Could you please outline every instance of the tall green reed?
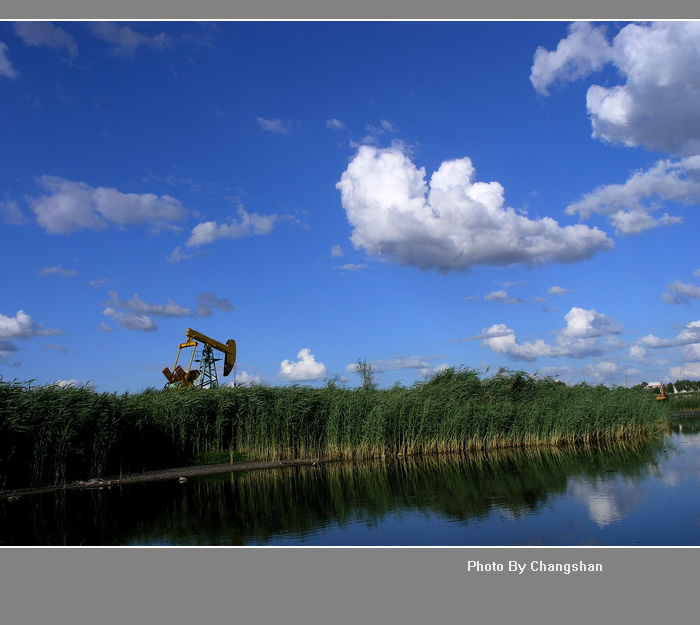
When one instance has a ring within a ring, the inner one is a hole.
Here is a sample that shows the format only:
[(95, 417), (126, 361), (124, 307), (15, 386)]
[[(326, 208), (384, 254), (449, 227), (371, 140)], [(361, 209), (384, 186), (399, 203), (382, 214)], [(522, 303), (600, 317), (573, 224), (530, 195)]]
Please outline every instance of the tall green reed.
[(0, 381), (0, 488), (121, 474), (178, 465), (191, 461), (197, 454), (230, 451), (246, 454), (249, 459), (332, 458), (363, 458), (491, 449), (545, 444), (582, 443), (639, 436), (661, 430), (665, 407), (641, 390), (579, 384), (574, 386), (520, 372), (502, 370), (487, 378), (468, 368), (444, 370), (423, 384), (380, 390), (373, 388), (350, 389), (332, 385), (319, 389), (300, 386), (276, 387), (261, 386), (175, 391), (149, 391), (133, 394), (97, 393), (94, 389), (50, 386), (39, 387), (26, 383)]

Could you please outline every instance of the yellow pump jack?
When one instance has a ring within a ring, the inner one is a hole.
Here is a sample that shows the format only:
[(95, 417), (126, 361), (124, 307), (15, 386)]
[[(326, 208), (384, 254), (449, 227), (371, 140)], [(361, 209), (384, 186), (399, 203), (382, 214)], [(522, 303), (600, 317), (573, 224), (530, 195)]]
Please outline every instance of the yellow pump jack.
[[(189, 328), (186, 333), (187, 342), (180, 343), (173, 372), (167, 367), (163, 369), (163, 373), (167, 380), (166, 388), (186, 388), (196, 386), (203, 388), (214, 388), (218, 386), (218, 380), (215, 364), (219, 359), (213, 357), (213, 349), (218, 350), (224, 354), (224, 366), (223, 375), (228, 376), (234, 367), (236, 358), (236, 342), (230, 338), (225, 344), (215, 340), (195, 330)], [(186, 370), (178, 363), (182, 349), (193, 348), (188, 366)], [(202, 353), (199, 359), (200, 369), (192, 369), (199, 343), (203, 344)]]

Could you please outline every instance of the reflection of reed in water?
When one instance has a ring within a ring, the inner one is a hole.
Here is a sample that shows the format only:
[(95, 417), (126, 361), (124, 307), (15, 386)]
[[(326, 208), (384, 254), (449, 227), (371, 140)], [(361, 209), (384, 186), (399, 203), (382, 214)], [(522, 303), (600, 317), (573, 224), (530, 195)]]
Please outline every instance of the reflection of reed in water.
[[(155, 537), (167, 544), (196, 544), (200, 545), (266, 543), (277, 536), (310, 537), (325, 528), (356, 523), (376, 524), (388, 516), (412, 510), (465, 523), (486, 517), (496, 508), (516, 518), (540, 509), (552, 495), (565, 492), (570, 479), (583, 476), (602, 481), (613, 471), (637, 480), (651, 471), (664, 442), (660, 438), (628, 442), (612, 441), (602, 445), (571, 447), (540, 447), (515, 450), (499, 449), (464, 454), (415, 457), (389, 457), (365, 461), (330, 462), (312, 466), (292, 467), (191, 479), (185, 484), (143, 484), (101, 491), (67, 492), (47, 497), (32, 497), (21, 503), (32, 523), (7, 517), (8, 524), (0, 533), (0, 540), (8, 541), (7, 532), (13, 533), (13, 544), (149, 544)], [(7, 513), (11, 504), (0, 504)]]

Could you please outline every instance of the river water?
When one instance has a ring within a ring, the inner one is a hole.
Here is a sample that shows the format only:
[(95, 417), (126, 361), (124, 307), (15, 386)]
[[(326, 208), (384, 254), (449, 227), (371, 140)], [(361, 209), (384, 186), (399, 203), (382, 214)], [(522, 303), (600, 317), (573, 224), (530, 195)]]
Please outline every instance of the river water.
[(140, 484), (108, 488), (26, 496), (14, 501), (0, 500), (0, 545), (58, 545), (137, 546), (172, 545), (437, 546), (607, 545), (611, 546), (700, 545), (700, 419), (680, 421), (667, 434), (640, 442), (581, 449), (534, 449), (461, 456), (444, 456), (351, 463), (336, 463), (191, 478), (181, 485), (178, 481)]

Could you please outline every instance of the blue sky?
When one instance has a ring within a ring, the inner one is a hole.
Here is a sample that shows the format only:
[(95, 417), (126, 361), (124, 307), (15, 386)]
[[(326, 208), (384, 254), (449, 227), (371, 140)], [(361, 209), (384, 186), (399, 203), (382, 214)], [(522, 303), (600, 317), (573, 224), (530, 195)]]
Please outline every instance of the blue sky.
[(700, 188), (700, 23), (432, 22), (1, 22), (0, 27), (0, 216), (4, 277), (0, 292), (0, 374), (4, 380), (89, 383), (104, 391), (136, 391), (165, 384), (161, 369), (172, 364), (188, 327), (238, 345), (237, 383), (320, 384), (331, 378), (358, 385), (353, 365), (361, 358), (373, 364), (379, 385), (412, 384), (444, 366), (469, 366), (490, 374), (503, 367), (556, 376), (565, 381), (620, 384), (700, 378), (700, 259), (697, 252)]

